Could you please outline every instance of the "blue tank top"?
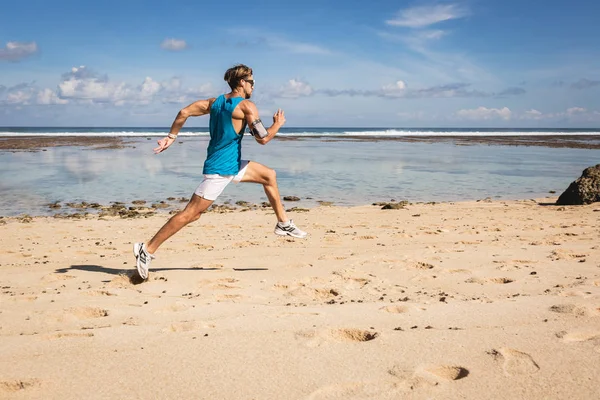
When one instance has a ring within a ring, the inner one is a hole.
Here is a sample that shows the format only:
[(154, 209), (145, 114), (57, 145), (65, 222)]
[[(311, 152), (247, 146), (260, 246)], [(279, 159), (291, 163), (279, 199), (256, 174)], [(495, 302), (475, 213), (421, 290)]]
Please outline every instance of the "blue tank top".
[(241, 161), (241, 142), (243, 138), (246, 124), (245, 120), (239, 135), (235, 130), (232, 123), (232, 114), (237, 105), (245, 98), (239, 97), (226, 99), (225, 95), (220, 95), (211, 106), (209, 127), (210, 135), (210, 139), (207, 151), (207, 156), (204, 163), (203, 174), (235, 175), (239, 172)]

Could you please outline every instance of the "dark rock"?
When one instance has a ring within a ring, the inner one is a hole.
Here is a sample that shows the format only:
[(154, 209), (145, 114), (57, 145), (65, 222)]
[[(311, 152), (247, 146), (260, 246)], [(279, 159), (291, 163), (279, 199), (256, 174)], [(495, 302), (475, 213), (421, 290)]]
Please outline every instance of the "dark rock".
[(283, 199), (285, 201), (300, 201), (300, 198), (296, 196), (284, 196)]
[(600, 163), (598, 165), (586, 168), (583, 172), (580, 178), (570, 184), (570, 186), (561, 194), (556, 203), (558, 205), (577, 205), (590, 204), (596, 202), (600, 202)]
[(220, 205), (214, 204), (208, 209), (209, 213), (210, 211), (220, 213), (234, 212), (237, 208), (233, 206), (226, 204)]
[(17, 220), (22, 223), (30, 223), (34, 220), (33, 219), (30, 215), (26, 214), (23, 215), (18, 217), (17, 216)]
[(308, 212), (311, 210), (304, 208), (297, 207), (293, 207), (288, 209), (287, 208), (286, 212)]
[(382, 205), (382, 210), (395, 209), (405, 209), (408, 204), (408, 201), (400, 201), (402, 202), (394, 203), (380, 203), (377, 205)]

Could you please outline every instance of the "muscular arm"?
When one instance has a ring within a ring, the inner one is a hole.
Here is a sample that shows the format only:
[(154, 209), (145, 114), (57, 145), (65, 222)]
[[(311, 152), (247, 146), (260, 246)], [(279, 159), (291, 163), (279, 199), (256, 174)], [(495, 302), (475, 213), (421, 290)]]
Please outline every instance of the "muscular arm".
[[(268, 143), (277, 134), (279, 130), (285, 123), (284, 111), (280, 110), (273, 116), (273, 123), (269, 128), (265, 128), (260, 119), (256, 105), (247, 99), (240, 104), (240, 108), (244, 113), (244, 117), (257, 142), (263, 145)], [(266, 136), (261, 137), (253, 132), (260, 133), (266, 131)]]
[(201, 116), (210, 113), (210, 109), (216, 98), (211, 98), (204, 100), (200, 100), (193, 103), (180, 110), (172, 124), (169, 135), (162, 139), (158, 140), (158, 147), (154, 149), (155, 155), (167, 149), (175, 140), (172, 136), (177, 136), (187, 119), (192, 116)]
[(171, 127), (170, 132), (172, 134), (177, 135), (185, 123), (188, 117), (192, 117), (201, 116), (210, 113), (210, 109), (212, 105), (216, 98), (209, 98), (211, 99), (201, 100), (197, 101), (180, 110), (175, 119)]

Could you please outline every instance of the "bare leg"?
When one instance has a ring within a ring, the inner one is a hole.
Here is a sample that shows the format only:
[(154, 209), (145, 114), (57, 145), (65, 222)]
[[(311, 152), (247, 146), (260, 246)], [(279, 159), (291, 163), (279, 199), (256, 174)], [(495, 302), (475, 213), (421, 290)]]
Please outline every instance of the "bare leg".
[(281, 201), (276, 179), (276, 173), (274, 170), (256, 162), (250, 161), (241, 182), (250, 182), (262, 184), (266, 194), (279, 222), (287, 222), (287, 217)]
[(169, 220), (155, 235), (146, 245), (147, 250), (152, 254), (168, 239), (189, 223), (193, 222), (199, 219), (201, 215), (214, 201), (205, 199), (195, 194), (194, 193), (186, 207), (181, 211), (169, 219)]

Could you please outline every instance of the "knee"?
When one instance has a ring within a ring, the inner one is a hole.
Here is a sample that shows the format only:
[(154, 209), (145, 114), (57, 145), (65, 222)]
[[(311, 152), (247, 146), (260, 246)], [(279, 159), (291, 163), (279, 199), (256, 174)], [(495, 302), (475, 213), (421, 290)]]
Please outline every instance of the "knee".
[(276, 183), (276, 171), (272, 169), (269, 169), (266, 175), (266, 178), (267, 184), (272, 185)]
[(196, 212), (186, 209), (185, 209), (179, 213), (178, 216), (182, 222), (186, 225), (199, 219), (201, 215), (201, 212)]
[(202, 213), (203, 212), (197, 212), (196, 214), (192, 215), (192, 216), (189, 222), (194, 222), (196, 221), (201, 217)]

